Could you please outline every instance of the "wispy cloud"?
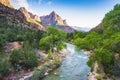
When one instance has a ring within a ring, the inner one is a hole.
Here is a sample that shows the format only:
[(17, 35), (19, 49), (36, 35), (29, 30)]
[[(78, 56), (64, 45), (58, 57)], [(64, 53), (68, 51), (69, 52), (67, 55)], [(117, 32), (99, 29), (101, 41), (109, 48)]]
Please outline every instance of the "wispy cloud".
[(16, 9), (20, 8), (21, 7), (25, 7), (27, 10), (29, 8), (29, 4), (28, 4), (27, 0), (10, 0), (10, 1)]
[(52, 4), (52, 0), (38, 0), (38, 5), (43, 5), (41, 4), (50, 5)]

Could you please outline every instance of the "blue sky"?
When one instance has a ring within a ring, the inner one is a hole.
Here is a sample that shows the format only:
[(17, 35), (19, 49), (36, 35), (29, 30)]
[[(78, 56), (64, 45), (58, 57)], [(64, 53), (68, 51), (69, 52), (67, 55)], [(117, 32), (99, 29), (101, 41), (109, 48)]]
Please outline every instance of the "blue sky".
[(106, 13), (112, 9), (115, 4), (120, 3), (120, 0), (10, 0), (10, 1), (17, 10), (20, 7), (25, 7), (30, 11), (35, 14), (42, 16), (42, 15), (46, 15), (53, 11), (54, 11), (59, 14), (62, 18), (67, 20), (68, 24), (72, 26), (77, 26), (90, 28), (94, 27), (100, 23)]

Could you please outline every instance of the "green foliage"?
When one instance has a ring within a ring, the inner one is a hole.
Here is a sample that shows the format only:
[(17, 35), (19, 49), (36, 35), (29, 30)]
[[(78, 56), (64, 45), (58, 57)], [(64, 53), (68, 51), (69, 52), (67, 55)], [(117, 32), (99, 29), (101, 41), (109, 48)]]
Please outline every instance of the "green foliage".
[(90, 57), (87, 63), (89, 67), (90, 66), (92, 70), (94, 68), (93, 64), (96, 60), (95, 61), (95, 56), (94, 55), (90, 56)]
[(72, 41), (78, 38), (83, 38), (87, 35), (86, 34), (85, 32), (73, 31), (75, 32), (67, 33), (67, 39), (68, 41)]
[(51, 49), (52, 45), (51, 42), (52, 44), (52, 37), (51, 36), (47, 36), (45, 37), (44, 37), (40, 40), (39, 45), (41, 50), (43, 50), (47, 51)]
[[(0, 49), (2, 47), (8, 42), (21, 41), (19, 42), (24, 41), (29, 41), (31, 47), (32, 46), (34, 48), (38, 48), (39, 47), (39, 43), (38, 45), (40, 39), (45, 35), (45, 31), (37, 30), (26, 29), (22, 27), (18, 26), (14, 26), (12, 23), (12, 25), (8, 25), (6, 21), (2, 21), (0, 21), (5, 23), (1, 23), (0, 26)], [(0, 19), (1, 20), (3, 19), (0, 18)], [(1, 14), (0, 16), (1, 17)]]
[(85, 38), (86, 44), (87, 42), (88, 49), (92, 49), (99, 48), (101, 46), (102, 42), (101, 35), (100, 35), (96, 32), (92, 32), (88, 34)]
[(85, 32), (74, 32), (74, 39), (79, 38), (84, 38), (86, 34)]
[(119, 60), (116, 61), (115, 57), (114, 56), (115, 54), (113, 53), (119, 53), (120, 55), (120, 48), (119, 50), (120, 46), (120, 4), (116, 4), (114, 7), (114, 9), (107, 13), (104, 18), (102, 22), (99, 26), (100, 26), (99, 29), (95, 30), (93, 30), (89, 32), (83, 37), (79, 36), (79, 34), (74, 35), (75, 39), (74, 37), (74, 44), (78, 47), (76, 48), (83, 49), (92, 50), (94, 51), (94, 55), (91, 56), (87, 64), (92, 68), (93, 68), (93, 64), (94, 64), (96, 60), (98, 62), (100, 67), (103, 67), (106, 74), (115, 75), (115, 76), (119, 76), (120, 71), (119, 73), (118, 69), (119, 71)]
[(106, 49), (97, 49), (96, 48), (95, 53), (94, 57), (95, 55), (95, 60), (96, 60), (100, 63), (104, 65), (109, 64), (112, 60), (112, 55), (110, 51)]
[(54, 52), (54, 48), (57, 48), (57, 51), (61, 50), (65, 45), (64, 45), (63, 41), (65, 41), (66, 36), (66, 32), (62, 31), (63, 30), (59, 30), (57, 29), (52, 27), (48, 27), (47, 31), (47, 35), (41, 39), (39, 43), (40, 49), (47, 51), (52, 50), (52, 52)]
[(29, 45), (33, 47), (34, 48), (39, 48), (39, 44), (38, 44), (40, 39), (43, 37), (44, 37), (45, 33), (44, 31), (38, 31), (40, 30), (36, 31), (27, 31), (25, 34), (24, 40), (27, 41), (28, 41)]
[(60, 41), (56, 44), (56, 48), (58, 52), (59, 51), (66, 47), (66, 45), (61, 41)]
[(120, 76), (120, 59), (116, 60), (112, 69), (112, 74), (114, 74), (116, 76)]
[(120, 15), (119, 17), (120, 13), (120, 4), (116, 4), (114, 7), (114, 9), (110, 11), (110, 12), (105, 15), (105, 17), (102, 22), (102, 26), (103, 28), (112, 29), (114, 31), (120, 31), (120, 26), (119, 28), (120, 24), (119, 22), (120, 20)]
[(10, 72), (11, 65), (9, 61), (10, 60), (0, 60), (0, 78), (3, 76), (8, 75)]
[(52, 37), (51, 36), (48, 36), (44, 37), (40, 40), (39, 45), (40, 45), (40, 49), (43, 50), (47, 51), (51, 49), (52, 46), (51, 42), (52, 44)]
[(45, 74), (47, 69), (47, 65), (46, 64), (42, 64), (41, 67), (40, 65), (38, 69), (37, 67), (34, 71), (34, 73), (32, 77), (31, 76), (31, 80), (39, 80), (44, 77), (44, 73)]
[(37, 66), (38, 61), (35, 53), (31, 48), (25, 47), (23, 49), (19, 50), (13, 50), (10, 56), (10, 60), (14, 67), (15, 65), (15, 68), (17, 64), (21, 65), (22, 66), (23, 65), (27, 67), (28, 68), (32, 68), (36, 66)]
[(19, 61), (23, 59), (23, 55), (21, 53), (23, 52), (20, 50), (13, 50), (10, 56), (10, 62), (11, 60), (12, 64), (16, 65), (14, 64), (20, 64), (21, 62), (22, 61)]
[(78, 38), (74, 40), (74, 44), (76, 45), (78, 49), (88, 49), (87, 44), (84, 38)]
[(102, 80), (102, 77), (99, 75), (97, 75), (96, 78), (98, 80)]
[[(36, 67), (38, 62), (36, 54), (33, 49), (30, 48), (30, 47), (26, 47), (22, 50), (24, 51), (23, 54), (24, 58), (23, 59), (23, 63), (26, 67), (31, 68)], [(28, 44), (28, 46), (29, 46), (29, 45)]]
[(120, 10), (120, 4), (116, 4), (114, 7), (114, 10)]
[(53, 57), (52, 58), (52, 53), (50, 49), (48, 52), (47, 60), (48, 59), (52, 59)]
[(88, 34), (88, 36), (87, 34), (85, 38), (78, 38), (74, 40), (74, 44), (78, 47), (76, 48), (83, 49), (87, 49), (88, 50), (98, 48), (101, 46), (102, 42), (102, 40), (101, 35), (100, 35), (96, 32), (92, 32)]

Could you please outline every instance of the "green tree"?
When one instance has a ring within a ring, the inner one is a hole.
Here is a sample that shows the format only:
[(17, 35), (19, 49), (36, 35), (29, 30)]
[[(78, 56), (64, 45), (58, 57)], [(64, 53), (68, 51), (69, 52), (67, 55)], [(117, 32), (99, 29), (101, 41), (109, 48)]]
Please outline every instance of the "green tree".
[(95, 58), (99, 63), (103, 64), (103, 65), (111, 62), (112, 60), (112, 55), (110, 51), (106, 49), (96, 49), (95, 52)]
[(44, 37), (40, 40), (39, 45), (41, 50), (45, 50), (46, 52), (51, 49), (52, 45), (52, 37), (51, 36), (47, 36), (45, 37)]
[(64, 43), (63, 43), (65, 40), (66, 36), (66, 32), (62, 31), (63, 30), (59, 30), (57, 29), (52, 27), (48, 27), (47, 32), (47, 33), (46, 37), (44, 37), (40, 40), (39, 45), (40, 45), (40, 49), (46, 50), (47, 51), (51, 49), (52, 51), (53, 53), (54, 51), (54, 49), (56, 46), (57, 50), (61, 50), (64, 46)]
[(87, 43), (85, 39), (83, 38), (78, 38), (74, 40), (74, 44), (76, 45), (78, 49), (88, 49)]
[(102, 42), (102, 40), (101, 35), (100, 35), (96, 32), (92, 31), (94, 32), (90, 32), (87, 36), (86, 34), (85, 40), (87, 44), (88, 48), (88, 49), (92, 49), (99, 48), (101, 46)]

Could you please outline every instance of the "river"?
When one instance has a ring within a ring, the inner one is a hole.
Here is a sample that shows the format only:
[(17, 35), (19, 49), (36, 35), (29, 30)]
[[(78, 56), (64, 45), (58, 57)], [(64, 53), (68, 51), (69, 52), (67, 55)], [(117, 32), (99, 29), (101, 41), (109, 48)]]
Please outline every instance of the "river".
[(45, 77), (43, 80), (88, 80), (87, 74), (88, 74), (89, 71), (90, 73), (90, 69), (87, 65), (87, 62), (89, 58), (88, 57), (85, 53), (84, 55), (84, 52), (76, 50), (75, 46), (71, 44), (68, 44), (67, 42), (67, 48), (70, 52), (71, 53), (67, 55), (65, 59), (62, 63), (60, 67), (55, 70)]

